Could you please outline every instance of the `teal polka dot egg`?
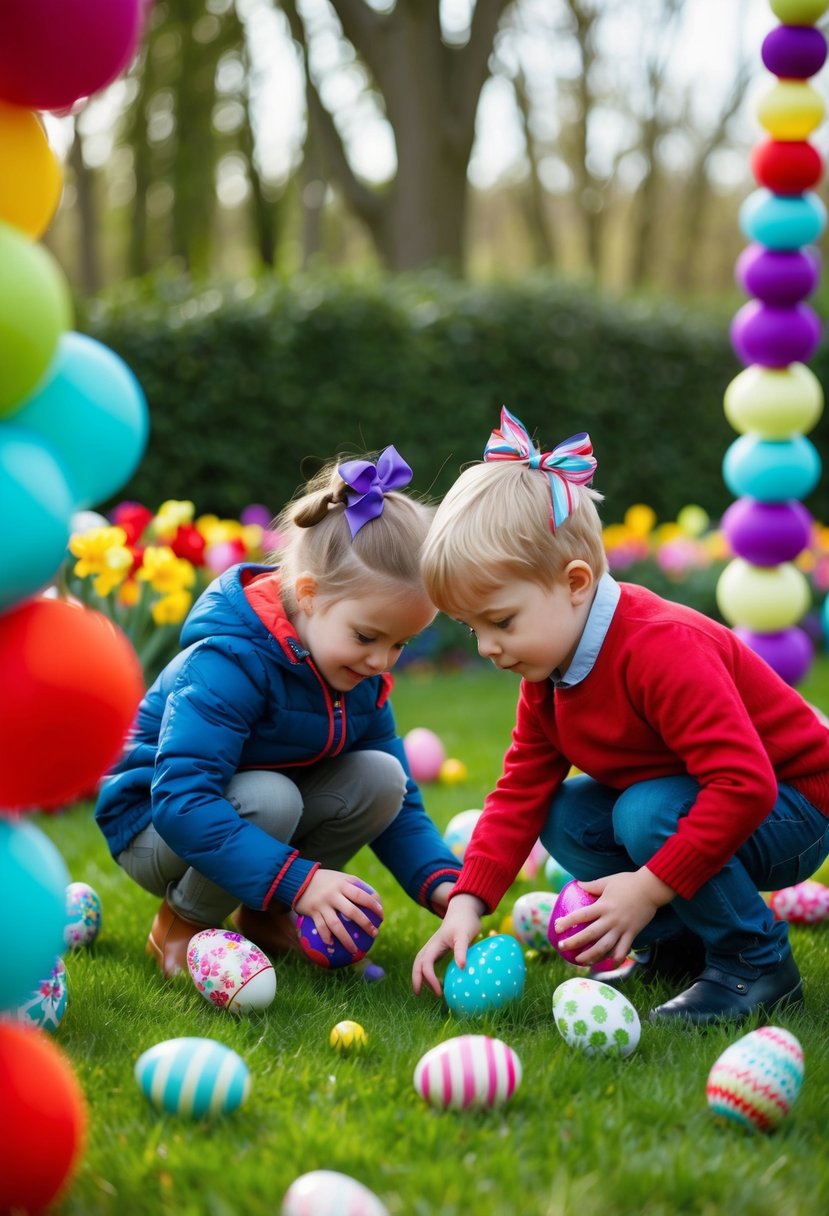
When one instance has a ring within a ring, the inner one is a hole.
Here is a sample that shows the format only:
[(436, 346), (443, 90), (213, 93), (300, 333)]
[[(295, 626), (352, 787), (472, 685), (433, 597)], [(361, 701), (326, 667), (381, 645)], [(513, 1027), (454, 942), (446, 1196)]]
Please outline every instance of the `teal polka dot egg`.
[(522, 996), (526, 975), (526, 966), (520, 945), (512, 936), (497, 933), (473, 945), (468, 949), (466, 965), (462, 970), (453, 960), (448, 966), (444, 979), (444, 994), (447, 1005), (455, 1015), (463, 1017), (480, 1015), (499, 1008)]
[(249, 1072), (246, 1064), (234, 1050), (215, 1040), (196, 1037), (183, 1037), (163, 1041), (145, 1051), (135, 1063), (135, 1076), (141, 1089), (152, 1105), (159, 1111), (196, 1118), (228, 1114), (241, 1106), (248, 1097), (250, 1086)]
[(615, 1055), (626, 1057), (636, 1049), (640, 1039), (641, 1025), (637, 1011), (628, 999), (616, 989), (599, 981), (581, 977), (569, 979), (558, 986), (553, 995), (553, 1012), (557, 1029), (566, 1042), (590, 1055)]

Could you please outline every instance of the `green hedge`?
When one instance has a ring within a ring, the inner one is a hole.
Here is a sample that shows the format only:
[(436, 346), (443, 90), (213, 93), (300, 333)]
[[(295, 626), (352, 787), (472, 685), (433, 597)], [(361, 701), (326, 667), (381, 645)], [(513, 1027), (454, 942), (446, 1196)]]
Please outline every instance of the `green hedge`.
[[(696, 501), (716, 517), (732, 500), (721, 479), (722, 456), (735, 437), (722, 412), (723, 391), (740, 368), (728, 344), (727, 316), (715, 318), (665, 305), (611, 301), (548, 278), (481, 287), (428, 275), (356, 282), (340, 277), (309, 277), (287, 284), (272, 279), (258, 288), (184, 296), (181, 285), (132, 288), (116, 302), (91, 304), (83, 327), (122, 356), (136, 373), (150, 402), (152, 435), (143, 464), (117, 497), (137, 499), (152, 507), (169, 497), (192, 498), (199, 510), (234, 516), (249, 502), (264, 502), (275, 512), (322, 460), (339, 451), (364, 451), (394, 443), (414, 467), (417, 491), (440, 497), (464, 462), (478, 458), (503, 402), (550, 446), (578, 430), (589, 429), (599, 462), (596, 486), (606, 495), (603, 518), (617, 521), (633, 501), (650, 503), (660, 519), (672, 518), (684, 504)], [(821, 486), (808, 505), (821, 519), (829, 516), (827, 488)]]

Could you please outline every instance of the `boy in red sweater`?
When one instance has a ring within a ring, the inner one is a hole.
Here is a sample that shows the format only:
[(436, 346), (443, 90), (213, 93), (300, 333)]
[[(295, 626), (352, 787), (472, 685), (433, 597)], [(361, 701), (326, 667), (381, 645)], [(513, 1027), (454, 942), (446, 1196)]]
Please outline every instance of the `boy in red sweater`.
[[(688, 989), (651, 1011), (651, 1019), (682, 1018), (701, 1025), (723, 1017), (736, 1019), (802, 1001), (802, 986), (784, 922), (777, 922), (759, 892), (792, 885), (810, 876), (829, 852), (829, 732), (803, 698), (726, 627), (637, 586), (616, 583), (608, 573), (594, 491), (588, 487), (596, 465), (588, 435), (575, 436), (551, 452), (539, 453), (521, 423), (504, 409), (481, 463), (465, 469), (438, 509), (422, 555), (425, 584), (434, 603), (472, 629), (481, 655), (522, 678), (514, 731), (498, 784), (488, 796), (441, 926), (417, 955), (412, 974), (416, 994), (424, 983), (440, 995), (434, 963), (450, 950), (463, 968), (468, 946), (515, 879), (536, 838), (597, 898), (593, 904), (557, 921), (557, 933), (583, 922), (585, 928), (567, 940), (582, 965), (624, 960), (629, 951), (648, 948), (653, 974), (667, 974), (697, 951), (700, 975)], [(585, 775), (564, 781), (573, 765)]]

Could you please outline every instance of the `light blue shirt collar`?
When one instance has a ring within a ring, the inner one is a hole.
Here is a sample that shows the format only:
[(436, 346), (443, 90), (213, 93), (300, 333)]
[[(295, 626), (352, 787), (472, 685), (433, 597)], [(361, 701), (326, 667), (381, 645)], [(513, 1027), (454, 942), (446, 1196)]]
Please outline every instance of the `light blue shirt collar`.
[(620, 597), (620, 587), (610, 574), (604, 573), (599, 581), (589, 615), (570, 666), (563, 674), (557, 668), (552, 672), (549, 678), (556, 688), (567, 688), (575, 685), (584, 680), (593, 668), (609, 628)]

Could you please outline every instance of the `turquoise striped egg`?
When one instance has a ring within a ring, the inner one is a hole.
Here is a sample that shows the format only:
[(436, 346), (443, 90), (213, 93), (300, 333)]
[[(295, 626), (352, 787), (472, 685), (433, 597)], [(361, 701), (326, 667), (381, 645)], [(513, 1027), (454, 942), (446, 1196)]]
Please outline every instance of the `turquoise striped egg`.
[(183, 1037), (163, 1041), (145, 1051), (136, 1062), (135, 1076), (146, 1098), (160, 1111), (199, 1118), (210, 1115), (228, 1114), (243, 1104), (249, 1094), (250, 1080), (247, 1065), (234, 1050), (212, 1039), (196, 1037)]

